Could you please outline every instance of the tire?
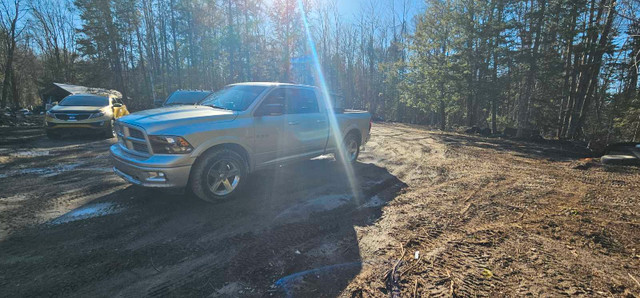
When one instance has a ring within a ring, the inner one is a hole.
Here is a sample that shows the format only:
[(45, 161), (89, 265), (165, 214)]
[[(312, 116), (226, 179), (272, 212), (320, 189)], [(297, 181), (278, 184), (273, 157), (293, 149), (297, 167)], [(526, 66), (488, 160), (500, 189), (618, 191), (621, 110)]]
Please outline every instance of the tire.
[(110, 139), (114, 137), (115, 136), (114, 127), (114, 121), (115, 120), (111, 119), (104, 132), (104, 136), (106, 139)]
[(208, 152), (197, 161), (192, 170), (190, 176), (190, 190), (199, 198), (208, 202), (219, 202), (231, 199), (237, 195), (241, 191), (247, 177), (248, 169), (248, 163), (241, 155), (234, 151), (222, 148)]
[(337, 160), (341, 162), (352, 163), (356, 162), (360, 152), (361, 141), (358, 137), (356, 133), (350, 133), (344, 138), (343, 143), (345, 150), (345, 156), (342, 156), (339, 151), (333, 154)]
[(60, 139), (61, 136), (57, 133), (50, 131), (46, 131), (46, 134), (48, 138), (52, 140), (56, 140)]

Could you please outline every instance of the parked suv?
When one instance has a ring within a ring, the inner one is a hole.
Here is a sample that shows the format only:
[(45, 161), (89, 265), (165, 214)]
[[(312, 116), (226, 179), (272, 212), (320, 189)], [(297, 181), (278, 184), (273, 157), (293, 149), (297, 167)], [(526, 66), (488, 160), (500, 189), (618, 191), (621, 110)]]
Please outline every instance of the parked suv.
[(115, 120), (121, 117), (129, 114), (126, 106), (118, 97), (111, 95), (78, 94), (67, 96), (58, 104), (46, 112), (45, 121), (45, 127), (48, 138), (58, 138), (63, 132), (78, 131), (97, 131), (106, 137), (111, 138), (116, 134), (113, 129)]

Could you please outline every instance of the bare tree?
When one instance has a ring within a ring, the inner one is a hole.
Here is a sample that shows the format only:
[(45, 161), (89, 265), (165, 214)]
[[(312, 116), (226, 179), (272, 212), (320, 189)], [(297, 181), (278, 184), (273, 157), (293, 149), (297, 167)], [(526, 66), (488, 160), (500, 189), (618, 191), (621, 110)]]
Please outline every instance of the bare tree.
[(21, 24), (21, 21), (25, 15), (25, 10), (21, 8), (22, 0), (14, 0), (12, 1), (2, 1), (0, 8), (0, 24), (1, 28), (6, 34), (6, 39), (4, 43), (6, 54), (6, 59), (4, 64), (5, 74), (2, 86), (2, 93), (0, 101), (0, 107), (6, 107), (9, 94), (9, 90), (13, 76), (13, 66), (16, 46), (19, 38), (25, 28), (24, 24)]

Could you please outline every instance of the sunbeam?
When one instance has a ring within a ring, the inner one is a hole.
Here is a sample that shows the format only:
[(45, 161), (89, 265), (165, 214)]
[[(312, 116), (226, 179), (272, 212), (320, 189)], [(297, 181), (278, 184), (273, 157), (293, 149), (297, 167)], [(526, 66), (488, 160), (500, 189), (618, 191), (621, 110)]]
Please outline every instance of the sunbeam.
[(304, 10), (304, 6), (302, 0), (298, 0), (298, 4), (304, 26), (306, 39), (311, 52), (312, 61), (317, 74), (316, 83), (321, 89), (322, 93), (322, 100), (327, 111), (329, 122), (330, 135), (335, 143), (336, 148), (341, 158), (336, 159), (343, 161), (341, 162), (347, 176), (352, 193), (355, 200), (355, 203), (359, 205), (361, 202), (361, 197), (360, 188), (354, 172), (352, 164), (348, 161), (347, 154), (342, 138), (342, 133), (339, 128), (332, 102), (329, 96), (329, 92), (318, 56), (315, 44), (310, 31), (308, 21)]

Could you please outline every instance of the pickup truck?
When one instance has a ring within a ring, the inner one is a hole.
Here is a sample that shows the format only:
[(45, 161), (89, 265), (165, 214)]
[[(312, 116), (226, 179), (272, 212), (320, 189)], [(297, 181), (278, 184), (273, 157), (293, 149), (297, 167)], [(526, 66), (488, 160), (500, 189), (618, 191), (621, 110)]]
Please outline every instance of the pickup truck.
[(197, 105), (185, 106), (173, 106), (137, 112), (118, 119), (115, 124), (118, 142), (109, 148), (114, 164), (114, 172), (125, 180), (138, 186), (168, 188), (188, 188), (199, 198), (212, 202), (228, 199), (237, 195), (246, 181), (248, 174), (256, 170), (331, 153), (342, 163), (351, 163), (357, 160), (362, 145), (369, 139), (371, 126), (371, 115), (365, 111), (333, 109), (319, 89), (311, 86), (277, 83), (243, 83), (231, 85), (207, 97)]

